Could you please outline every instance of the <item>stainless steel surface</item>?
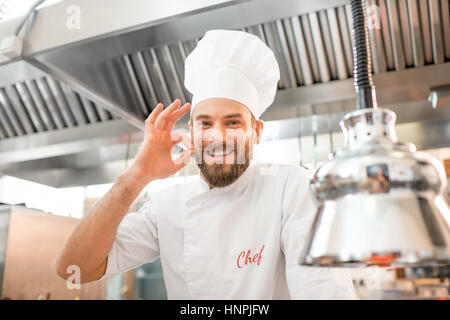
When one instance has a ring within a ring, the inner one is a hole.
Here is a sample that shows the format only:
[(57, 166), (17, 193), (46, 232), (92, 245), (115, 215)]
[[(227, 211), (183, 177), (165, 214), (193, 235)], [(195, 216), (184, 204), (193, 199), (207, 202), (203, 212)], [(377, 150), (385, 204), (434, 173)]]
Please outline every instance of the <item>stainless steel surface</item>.
[[(26, 138), (10, 139), (8, 146), (0, 142), (5, 148), (1, 150), (10, 158), (9, 162), (0, 165), (0, 172), (17, 177), (58, 187), (72, 186), (113, 182), (130, 163), (131, 159), (137, 152), (143, 134), (123, 121), (93, 124), (92, 133), (82, 128), (75, 128), (45, 133), (46, 139), (34, 139), (30, 145), (26, 144)], [(423, 118), (418, 122), (407, 122), (397, 125), (397, 132), (400, 140), (408, 140), (413, 142), (421, 149), (429, 149), (445, 147), (449, 144), (447, 134), (450, 130), (450, 122), (444, 119), (450, 115), (450, 108), (440, 108), (430, 117), (424, 111), (424, 105), (419, 104), (407, 106), (412, 118)], [(298, 149), (302, 160), (307, 163), (314, 160), (309, 156), (312, 151), (312, 122), (310, 117), (305, 117), (266, 122), (264, 126), (263, 141), (268, 142), (281, 139), (297, 139), (288, 147)], [(329, 159), (328, 154), (341, 146), (343, 141), (338, 124), (344, 112), (315, 115), (318, 141), (317, 161), (323, 161)], [(180, 174), (195, 174), (196, 165), (183, 170)], [(325, 105), (316, 107), (316, 111), (327, 109)], [(328, 141), (333, 139), (333, 147)]]
[(309, 22), (311, 26), (312, 39), (317, 57), (319, 73), (320, 75), (320, 82), (324, 83), (330, 81), (331, 77), (328, 63), (322, 36), (320, 29), (318, 14), (316, 13), (310, 13), (308, 16)]
[(24, 81), (32, 79), (35, 79), (46, 75), (37, 68), (29, 64), (23, 60), (17, 60), (0, 66), (0, 87), (6, 86), (6, 85)]
[[(53, 159), (49, 162), (55, 164), (51, 168), (45, 169), (35, 168), (28, 170), (21, 169), (17, 171), (6, 171), (7, 174), (23, 179), (55, 187), (65, 187), (82, 186), (109, 183), (113, 183), (117, 178), (127, 167), (127, 161), (123, 160), (107, 162), (103, 163), (97, 162), (85, 167), (73, 167), (64, 166), (66, 156), (62, 159)], [(83, 154), (77, 154), (77, 156), (70, 156), (74, 163), (78, 163), (79, 159), (83, 159)], [(89, 152), (89, 158), (98, 161), (103, 158), (96, 156), (95, 152)], [(126, 151), (119, 155), (124, 159)], [(46, 163), (38, 162), (37, 164), (42, 165)], [(125, 146), (122, 146), (124, 151)]]
[[(159, 46), (170, 43), (193, 39), (202, 35), (206, 30), (218, 27), (227, 28), (240, 28), (282, 18), (321, 10), (346, 4), (347, 0), (331, 0), (313, 1), (283, 0), (276, 3), (270, 0), (213, 0), (171, 1), (162, 2), (157, 0), (132, 0), (125, 2), (118, 0), (98, 0), (94, 2), (86, 0), (67, 0), (61, 3), (39, 10), (33, 28), (27, 37), (29, 43), (24, 49), (26, 55), (34, 55), (40, 52), (49, 51), (59, 47), (113, 36), (118, 36), (135, 31), (140, 31), (140, 43), (131, 38), (127, 39), (119, 46), (113, 46), (117, 49), (123, 49), (122, 53), (137, 51), (137, 46)], [(79, 29), (67, 28), (67, 19), (70, 15), (66, 10), (71, 6), (77, 6), (81, 15), (81, 24)], [(5, 28), (15, 25), (16, 21), (5, 21)], [(122, 42), (115, 38), (116, 44)], [(54, 28), (55, 24), (62, 28)], [(168, 26), (172, 31), (168, 32)], [(110, 54), (115, 54), (116, 50)]]
[[(427, 112), (431, 117), (433, 112), (431, 104), (427, 103), (430, 88), (449, 84), (450, 63), (438, 65), (431, 65), (418, 68), (406, 69), (402, 71), (382, 73), (374, 75), (374, 82), (377, 88), (378, 105), (383, 106), (388, 106), (405, 103), (418, 103), (423, 100), (423, 112)], [(263, 113), (262, 119), (266, 121), (278, 120), (295, 116), (297, 107), (304, 107), (305, 112), (301, 112), (301, 116), (310, 115), (306, 113), (310, 105), (328, 103), (333, 103), (337, 104), (353, 98), (356, 96), (354, 91), (352, 78), (346, 80), (338, 80), (327, 83), (319, 83), (308, 86), (300, 86), (294, 89), (283, 90), (279, 90), (275, 98), (274, 104)], [(401, 121), (404, 116), (408, 116), (406, 108), (403, 113), (398, 116)]]
[(429, 100), (434, 108), (441, 107), (450, 107), (450, 85), (444, 85), (446, 86), (442, 86), (431, 88), (430, 91)]
[(446, 177), (443, 167), (438, 161), (424, 153), (415, 152), (415, 145), (399, 143), (395, 130), (395, 113), (386, 109), (365, 109), (351, 112), (345, 116), (341, 123), (345, 138), (345, 147), (337, 151), (335, 157), (321, 166), (315, 173), (311, 181), (311, 187), (319, 206), (311, 237), (304, 259), (305, 264), (332, 266), (377, 265), (399, 266), (445, 264), (450, 263), (450, 212), (443, 195), (446, 183)]
[(346, 66), (346, 59), (345, 55), (350, 53), (343, 51), (342, 38), (340, 32), (336, 32), (339, 30), (339, 26), (337, 13), (335, 8), (330, 8), (332, 9), (327, 9), (327, 15), (329, 22), (329, 27), (331, 31), (332, 45), (332, 51), (335, 52), (336, 60), (336, 64), (338, 79), (344, 79), (348, 78), (349, 72)]
[[(55, 87), (54, 82), (52, 78), (65, 82), (85, 97), (94, 101), (118, 116), (122, 118), (139, 129), (143, 130), (143, 120), (139, 119), (139, 117), (135, 115), (138, 111), (131, 112), (125, 108), (121, 107), (115, 100), (108, 96), (104, 96), (101, 92), (97, 92), (94, 87), (90, 87), (69, 74), (63, 70), (45, 63), (43, 63), (33, 58), (27, 58), (26, 61), (51, 77), (48, 81)], [(101, 79), (94, 79), (97, 81), (101, 81), (100, 84), (107, 85), (105, 77)], [(66, 116), (66, 125), (71, 126), (66, 113), (61, 113)], [(59, 96), (57, 95), (53, 95), (53, 100)], [(60, 104), (63, 109), (65, 106)]]
[[(395, 129), (396, 113), (387, 109), (378, 109), (371, 69), (372, 64), (367, 19), (363, 0), (351, 0), (354, 37), (353, 51), (354, 57), (354, 83), (357, 96), (356, 111), (349, 112), (340, 123), (344, 134), (345, 146), (333, 154), (333, 159), (324, 163), (314, 172), (310, 186), (318, 205), (318, 209), (308, 243), (300, 259), (301, 264), (323, 266), (343, 266), (368, 265), (389, 266), (450, 265), (450, 210), (444, 196), (447, 180), (443, 164), (426, 153), (416, 152), (416, 146), (410, 143), (399, 143)], [(387, 0), (387, 5), (394, 51), (394, 64), (397, 70), (412, 64), (410, 37), (407, 31), (406, 2)], [(432, 25), (435, 62), (442, 63), (440, 35)], [(439, 25), (439, 2), (430, 3), (431, 18), (435, 25)], [(400, 23), (397, 4), (401, 6)], [(314, 146), (317, 141), (314, 134)]]
[(412, 52), (413, 58), (413, 62), (415, 66), (420, 66), (424, 65), (424, 54), (422, 37), (421, 32), (421, 27), (419, 18), (419, 14), (418, 5), (417, 1), (408, 1), (408, 13), (410, 17), (409, 22), (409, 29), (411, 30)]
[[(169, 1), (163, 2), (156, 0), (130, 0), (125, 3), (119, 0), (100, 0), (96, 1), (82, 0), (67, 0), (38, 10), (35, 19), (33, 27), (27, 36), (28, 42), (24, 50), (25, 55), (30, 55), (65, 45), (107, 35), (122, 33), (126, 30), (134, 30), (191, 14), (195, 12), (209, 10), (217, 7), (226, 6), (239, 1), (221, 0), (195, 0), (186, 2), (182, 1)], [(13, 29), (21, 18), (1, 22), (8, 31)], [(69, 18), (76, 19), (76, 14), (80, 14), (80, 27), (70, 26)], [(77, 10), (68, 10), (75, 7)], [(0, 36), (4, 35), (1, 31)]]
[[(84, 26), (80, 32), (61, 28), (59, 38), (62, 42), (27, 52), (24, 56), (34, 56), (46, 69), (47, 74), (53, 75), (55, 70), (59, 81), (63, 80), (74, 86), (81, 85), (87, 90), (77, 90), (105, 108), (110, 105), (122, 108), (125, 113), (120, 115), (138, 127), (143, 125), (133, 117), (143, 119), (157, 102), (169, 103), (176, 98), (190, 100), (190, 95), (179, 85), (184, 76), (183, 71), (184, 57), (195, 47), (190, 43), (208, 29), (214, 27), (243, 29), (258, 34), (273, 48), (282, 68), (280, 92), (290, 88), (300, 88), (318, 82), (350, 78), (352, 69), (350, 21), (344, 1), (301, 2), (283, 1), (283, 5), (274, 6), (271, 2), (253, 0), (210, 3), (218, 5), (197, 10), (199, 5), (206, 5), (200, 1), (178, 8), (161, 7), (159, 12), (152, 12), (147, 23), (131, 29), (131, 22), (124, 16), (114, 27), (123, 29), (113, 31), (111, 25), (90, 22), (91, 16), (83, 16)], [(28, 37), (28, 42), (32, 43), (35, 36), (42, 41), (50, 41), (49, 27), (39, 19), (62, 19), (55, 14), (72, 3), (66, 2), (39, 10), (32, 33)], [(373, 56), (381, 67), (376, 72), (385, 72), (383, 65), (390, 65), (382, 58), (392, 56), (397, 60), (401, 59), (396, 50), (389, 47), (391, 42), (389, 33), (383, 36), (375, 30), (379, 36), (374, 38), (381, 41), (378, 47), (374, 45)], [(389, 15), (385, 1), (379, 1), (382, 33), (397, 23), (392, 20), (405, 4), (389, 1)], [(418, 21), (408, 12), (409, 21), (423, 30), (431, 27)], [(126, 6), (132, 18), (140, 1), (136, 0)], [(79, 2), (81, 12), (95, 10), (97, 3), (89, 7), (89, 3)], [(182, 10), (183, 14), (175, 19), (170, 10)], [(118, 2), (113, 3), (111, 10), (124, 10)], [(406, 35), (415, 34), (412, 27), (401, 31)], [(246, 12), (251, 10), (253, 14), (242, 19)], [(300, 33), (305, 41), (296, 38)], [(119, 109), (113, 107), (108, 110), (112, 112)], [(306, 41), (306, 50), (301, 43)], [(343, 59), (348, 67), (342, 64)], [(182, 29), (180, 19), (184, 24)]]
[[(293, 31), (293, 36), (295, 45), (293, 45), (293, 50), (294, 63), (298, 69), (298, 76), (300, 81), (305, 85), (310, 85), (314, 83), (312, 72), (310, 66), (308, 54), (302, 29), (300, 23), (299, 17), (291, 17), (291, 27)], [(289, 43), (293, 43), (290, 40)]]
[(94, 150), (103, 146), (112, 146), (118, 144), (125, 145), (125, 142), (132, 141), (132, 142), (139, 141), (142, 137), (142, 132), (138, 131), (122, 120), (114, 120), (90, 126), (88, 131), (86, 127), (68, 128), (58, 131), (53, 131), (42, 133), (27, 137), (19, 137), (12, 139), (8, 139), (0, 143), (0, 165), (25, 161), (50, 158), (52, 157)]
[[(142, 110), (153, 110), (155, 101), (168, 103), (177, 98), (186, 98), (187, 102), (192, 97), (186, 92), (182, 96), (179, 84), (184, 77), (183, 68), (184, 58), (195, 46), (191, 44), (208, 29), (213, 27), (243, 29), (261, 36), (274, 51), (279, 62), (281, 70), (280, 93), (289, 89), (302, 87), (312, 82), (302, 83), (302, 79), (312, 73), (314, 82), (331, 82), (341, 79), (351, 78), (352, 60), (349, 39), (351, 38), (349, 17), (343, 13), (347, 10), (341, 2), (301, 2), (301, 6), (290, 1), (283, 1), (283, 5), (277, 4), (276, 8), (266, 1), (245, 1), (233, 3), (215, 10), (206, 10), (197, 14), (193, 13), (179, 19), (171, 19), (153, 26), (98, 39), (94, 41), (84, 42), (67, 47), (62, 46), (52, 51), (34, 54), (37, 59), (66, 72), (96, 93), (113, 101), (130, 113), (143, 119)], [(388, 64), (388, 70), (400, 70), (404, 68), (400, 65), (396, 68), (383, 58), (400, 61), (404, 50), (409, 50), (408, 55), (413, 56), (412, 47), (403, 49), (404, 45), (401, 32), (397, 35), (395, 26), (400, 6), (396, 1), (389, 2), (389, 10), (382, 10), (386, 5), (386, 1), (380, 1), (381, 25), (381, 32), (389, 31), (378, 39), (381, 43), (373, 48), (373, 56), (376, 57), (379, 65)], [(298, 28), (300, 24), (307, 52), (302, 48), (301, 41), (290, 35), (292, 30), (294, 35), (299, 33)], [(238, 20), (251, 8), (251, 18)], [(334, 32), (329, 32), (331, 24), (341, 26)], [(401, 31), (411, 37), (413, 30), (409, 28)], [(343, 58), (347, 62), (346, 75), (342, 62)], [(388, 34), (392, 25), (395, 30), (392, 35)], [(390, 47), (391, 42), (398, 42), (398, 46)], [(140, 54), (147, 63), (141, 64)], [(152, 81), (149, 89), (147, 83), (148, 79)], [(386, 71), (382, 66), (377, 72)], [(421, 29), (429, 26), (424, 26), (418, 22)], [(300, 71), (296, 65), (304, 66)], [(181, 29), (180, 20), (185, 23)], [(341, 47), (339, 39), (344, 43)], [(409, 21), (411, 17), (406, 13)], [(115, 79), (116, 83), (110, 83)], [(281, 14), (285, 15), (277, 18)]]
[(411, 41), (411, 30), (409, 30), (409, 22), (408, 11), (407, 6), (408, 8), (407, 0), (398, 0), (398, 12), (400, 20), (401, 34), (402, 41), (405, 55), (405, 62), (406, 66), (412, 66), (413, 64), (412, 52)]
[(440, 1), (442, 16), (442, 22), (441, 20), (443, 31), (443, 38), (445, 50), (445, 59), (450, 59), (450, 15), (445, 14), (446, 12), (450, 12), (450, 2), (447, 0), (442, 0)]
[(428, 9), (428, 1), (426, 0), (419, 0), (419, 11), (422, 28), (423, 45), (425, 56), (425, 63), (431, 63), (433, 60), (433, 55), (431, 43), (431, 35), (430, 28), (431, 30)]
[(403, 45), (400, 24), (398, 12), (398, 5), (400, 1), (394, 0), (387, 0), (387, 6), (389, 19), (389, 23), (390, 33), (392, 41), (393, 53), (395, 69), (397, 70), (401, 70), (405, 68), (405, 61)]
[(435, 63), (442, 63), (444, 60), (444, 47), (442, 30), (441, 15), (440, 5), (439, 1), (429, 1), (429, 11), (430, 17), (431, 33), (433, 53), (433, 58)]
[[(301, 136), (306, 137), (313, 134), (311, 116), (314, 107), (318, 133), (338, 130), (339, 115), (352, 110), (354, 102), (352, 79), (351, 19), (347, 0), (311, 1), (286, 0), (279, 2), (264, 0), (232, 1), (193, 1), (175, 6), (168, 4), (155, 5), (153, 1), (134, 0), (129, 2), (101, 1), (65, 1), (39, 10), (30, 32), (26, 36), (24, 59), (0, 65), (0, 149), (6, 153), (0, 171), (64, 184), (71, 182), (65, 179), (45, 179), (45, 172), (53, 171), (52, 178), (71, 170), (61, 158), (81, 159), (91, 153), (98, 175), (91, 171), (92, 181), (97, 176), (101, 181), (114, 175), (102, 175), (101, 166), (110, 164), (119, 171), (120, 166), (113, 163), (104, 163), (96, 157), (97, 151), (84, 142), (95, 136), (104, 123), (122, 118), (133, 126), (129, 132), (142, 131), (144, 118), (160, 102), (167, 104), (176, 98), (187, 101), (191, 98), (183, 85), (184, 73), (184, 60), (207, 29), (215, 28), (239, 29), (256, 34), (273, 49), (279, 61), (282, 74), (275, 103), (261, 116), (268, 128), (270, 122), (280, 129), (278, 137), (293, 137), (301, 133), (292, 123), (302, 121)], [(449, 0), (438, 2), (442, 13), (439, 21), (427, 13), (435, 6), (427, 1), (390, 2), (381, 1), (367, 1), (367, 5), (377, 4), (380, 10), (380, 29), (371, 29), (372, 52), (379, 105), (392, 108), (397, 112), (400, 123), (410, 122), (409, 129), (402, 130), (419, 146), (450, 145), (445, 123), (450, 116), (446, 110), (433, 108), (427, 99), (432, 87), (449, 85), (450, 66), (447, 55), (449, 24), (445, 9)], [(86, 133), (80, 137), (78, 149), (62, 147), (59, 155), (52, 155), (52, 139), (40, 140), (37, 152), (32, 156), (34, 148), (11, 155), (24, 145), (24, 139), (29, 138), (28, 147), (41, 136), (59, 136), (73, 146), (78, 142), (64, 132), (73, 130)], [(391, 34), (393, 11), (397, 11), (401, 43), (405, 57), (412, 57), (413, 62), (400, 71), (393, 65), (399, 54), (391, 44), (396, 39)], [(434, 34), (443, 38), (444, 62), (439, 64), (433, 58), (431, 22), (440, 22), (434, 29)], [(78, 5), (81, 15), (81, 29), (69, 29), (66, 24), (69, 15), (66, 10), (70, 5)], [(119, 148), (117, 143), (107, 144), (124, 135), (115, 133), (114, 126), (104, 126), (103, 131), (112, 138), (104, 140), (104, 150)], [(14, 31), (15, 19), (0, 23), (0, 38)], [(187, 128), (187, 116), (177, 122), (177, 128)], [(423, 134), (425, 123), (435, 135)], [(39, 169), (31, 176), (31, 162)], [(407, 37), (412, 40), (410, 47), (404, 43)], [(143, 13), (150, 6), (158, 9)], [(103, 6), (109, 7), (108, 11), (98, 11)], [(126, 150), (126, 141), (122, 141), (122, 149)], [(405, 16), (409, 22), (405, 29)], [(21, 165), (29, 169), (20, 171)], [(76, 174), (63, 174), (76, 178)]]

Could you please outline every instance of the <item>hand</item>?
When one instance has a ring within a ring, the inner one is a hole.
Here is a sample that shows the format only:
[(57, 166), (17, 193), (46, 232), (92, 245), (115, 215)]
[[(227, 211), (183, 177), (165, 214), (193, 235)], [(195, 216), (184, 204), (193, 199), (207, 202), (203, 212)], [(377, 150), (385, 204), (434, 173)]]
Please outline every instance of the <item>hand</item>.
[[(163, 110), (163, 106), (160, 102), (145, 121), (145, 136), (134, 162), (130, 168), (138, 181), (146, 184), (153, 180), (165, 178), (174, 174), (182, 168), (189, 162), (194, 150), (190, 139), (183, 131), (177, 131), (172, 134), (171, 131), (176, 121), (191, 109), (189, 102), (179, 108), (177, 108), (182, 104), (178, 98), (169, 106)], [(181, 141), (184, 143), (187, 149), (177, 158), (172, 161), (171, 152), (172, 148)]]

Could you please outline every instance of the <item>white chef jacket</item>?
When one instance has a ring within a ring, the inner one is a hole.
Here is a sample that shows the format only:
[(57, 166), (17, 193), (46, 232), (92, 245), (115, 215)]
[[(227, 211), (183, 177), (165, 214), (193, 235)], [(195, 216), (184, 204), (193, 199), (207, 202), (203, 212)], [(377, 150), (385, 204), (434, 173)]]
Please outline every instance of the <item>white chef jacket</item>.
[(349, 271), (342, 268), (324, 268), (300, 266), (298, 262), (307, 240), (316, 212), (316, 207), (308, 187), (308, 170), (298, 166), (261, 163), (251, 163), (239, 178), (228, 186), (211, 189), (199, 174), (194, 181), (179, 184), (150, 194), (150, 199), (138, 212), (127, 214), (118, 227), (113, 245), (108, 255), (107, 268), (103, 278), (117, 275), (153, 261), (160, 257), (168, 299), (352, 299), (356, 298)]

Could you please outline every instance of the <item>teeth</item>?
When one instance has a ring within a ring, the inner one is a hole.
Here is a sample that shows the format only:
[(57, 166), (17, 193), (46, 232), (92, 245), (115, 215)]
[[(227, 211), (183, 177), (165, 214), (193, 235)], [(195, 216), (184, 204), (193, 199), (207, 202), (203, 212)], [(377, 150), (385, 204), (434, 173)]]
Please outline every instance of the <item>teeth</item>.
[(207, 153), (212, 156), (222, 156), (231, 154), (234, 151), (232, 150), (229, 151), (225, 153), (213, 152), (208, 151)]

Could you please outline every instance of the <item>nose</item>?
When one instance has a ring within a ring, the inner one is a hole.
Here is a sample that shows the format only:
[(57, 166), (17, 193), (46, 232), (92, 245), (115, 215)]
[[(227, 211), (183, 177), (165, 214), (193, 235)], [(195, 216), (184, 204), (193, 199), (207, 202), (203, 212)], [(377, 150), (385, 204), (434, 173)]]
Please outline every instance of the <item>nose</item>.
[(214, 127), (207, 130), (203, 132), (203, 141), (208, 144), (212, 143), (217, 144), (221, 144), (225, 142), (226, 140), (226, 132), (224, 132), (224, 131)]

